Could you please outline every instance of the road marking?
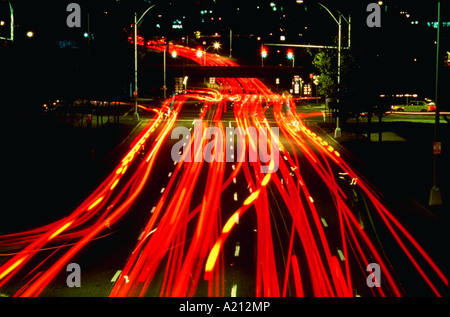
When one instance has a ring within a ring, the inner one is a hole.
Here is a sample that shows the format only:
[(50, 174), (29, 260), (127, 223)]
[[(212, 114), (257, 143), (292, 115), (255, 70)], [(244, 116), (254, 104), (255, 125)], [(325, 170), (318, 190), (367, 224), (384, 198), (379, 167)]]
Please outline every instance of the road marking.
[(236, 297), (237, 293), (237, 284), (234, 284), (231, 289), (231, 297)]
[(238, 242), (236, 246), (235, 245), (235, 249), (234, 256), (237, 257), (238, 257), (240, 252), (240, 246)]
[(233, 163), (232, 168), (234, 171), (235, 169), (235, 165)]
[(122, 272), (122, 270), (118, 270), (115, 274), (111, 280), (112, 283), (115, 283), (119, 277)]
[(234, 195), (234, 200), (237, 201), (238, 199), (237, 192), (235, 192)]
[(233, 183), (236, 184), (237, 180), (236, 182), (236, 178), (233, 178)]
[(154, 213), (154, 212), (156, 208), (156, 206), (152, 206), (154, 207), (151, 209), (150, 213)]
[(236, 213), (235, 216), (235, 223), (238, 224), (239, 224), (239, 214)]
[(144, 233), (144, 231), (141, 231), (141, 232), (137, 240), (140, 241)]
[(314, 201), (312, 197), (313, 196), (309, 196), (309, 199), (311, 203), (314, 203)]
[(321, 220), (324, 227), (328, 227), (328, 225), (326, 221), (322, 216), (321, 219)]
[(172, 172), (169, 172), (168, 177), (171, 177), (172, 176)]
[(337, 249), (337, 251), (341, 261), (345, 261), (345, 258), (341, 250), (339, 249)]
[(163, 193), (165, 190), (165, 188), (162, 188), (160, 192), (161, 193)]

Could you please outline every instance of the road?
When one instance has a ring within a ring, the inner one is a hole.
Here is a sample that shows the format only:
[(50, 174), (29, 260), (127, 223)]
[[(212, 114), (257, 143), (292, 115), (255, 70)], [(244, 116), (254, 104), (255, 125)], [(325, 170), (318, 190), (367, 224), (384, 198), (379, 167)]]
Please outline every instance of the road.
[[(375, 188), (344, 159), (334, 142), (311, 131), (303, 120), (309, 115), (296, 110), (296, 104), (289, 96), (275, 95), (257, 78), (217, 78), (218, 90), (196, 88), (166, 100), (161, 108), (140, 108), (150, 116), (149, 123), (136, 138), (125, 155), (108, 177), (74, 210), (55, 222), (30, 230), (0, 236), (0, 292), (8, 296), (102, 296), (121, 297), (152, 296), (299, 297), (408, 296), (411, 292), (396, 272), (405, 268), (412, 272), (408, 276), (425, 296), (443, 296), (448, 289), (448, 280), (441, 268), (387, 206)], [(195, 50), (171, 44), (168, 51), (177, 50), (177, 55), (196, 61), (201, 65), (240, 67), (226, 58), (208, 53), (199, 57)], [(81, 287), (67, 287), (69, 263), (78, 263), (82, 270)], [(151, 49), (162, 50), (162, 46), (149, 44)]]

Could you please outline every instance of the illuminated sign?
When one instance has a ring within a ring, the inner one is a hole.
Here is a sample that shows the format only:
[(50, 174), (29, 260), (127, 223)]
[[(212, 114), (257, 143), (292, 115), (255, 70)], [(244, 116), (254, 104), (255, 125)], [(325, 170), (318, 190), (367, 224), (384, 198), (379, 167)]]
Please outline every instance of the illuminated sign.
[(301, 91), (301, 88), (302, 80), (300, 76), (296, 75), (297, 76), (294, 76), (292, 84), (293, 84), (293, 93), (299, 95)]
[(78, 43), (76, 41), (72, 40), (61, 40), (56, 43), (59, 48), (63, 48), (78, 49), (79, 47)]
[(173, 23), (172, 28), (175, 29), (183, 29), (183, 26), (181, 21), (179, 20), (175, 20)]
[[(429, 27), (438, 28), (438, 22), (427, 22), (427, 26)], [(442, 25), (440, 26), (445, 27), (450, 27), (450, 22), (442, 22)]]

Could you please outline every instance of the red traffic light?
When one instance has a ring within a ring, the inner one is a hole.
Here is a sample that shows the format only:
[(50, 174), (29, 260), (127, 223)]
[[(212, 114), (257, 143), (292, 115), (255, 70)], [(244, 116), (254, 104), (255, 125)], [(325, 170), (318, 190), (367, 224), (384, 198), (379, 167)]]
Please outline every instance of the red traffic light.
[(264, 58), (268, 57), (267, 56), (267, 50), (264, 48), (262, 48), (261, 52), (261, 56)]
[(287, 53), (288, 60), (289, 58), (290, 60), (294, 58), (294, 54), (292, 49), (289, 49)]

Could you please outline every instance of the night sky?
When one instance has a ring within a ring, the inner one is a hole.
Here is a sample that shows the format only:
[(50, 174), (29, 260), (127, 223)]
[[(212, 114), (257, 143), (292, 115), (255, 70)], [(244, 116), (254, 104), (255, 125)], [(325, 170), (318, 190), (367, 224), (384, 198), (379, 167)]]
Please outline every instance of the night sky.
[[(15, 11), (16, 39), (15, 57), (29, 60), (29, 66), (42, 61), (51, 73), (52, 63), (57, 70), (81, 67), (86, 57), (87, 40), (82, 36), (87, 30), (89, 13), (89, 26), (93, 37), (90, 43), (93, 55), (97, 54), (100, 72), (111, 69), (113, 64), (125, 78), (128, 74), (130, 48), (125, 38), (130, 34), (134, 11), (141, 13), (152, 4), (157, 4), (145, 17), (139, 32), (147, 38), (163, 36), (180, 43), (183, 37), (188, 36), (194, 40), (194, 31), (200, 31), (202, 35), (221, 35), (224, 49), (227, 45), (230, 28), (241, 50), (235, 47), (235, 57), (245, 64), (258, 64), (259, 60), (257, 44), (280, 42), (280, 35), (286, 36), (284, 43), (301, 44), (334, 45), (337, 37), (338, 27), (330, 14), (316, 4), (320, 1), (306, 0), (301, 5), (294, 0), (244, 0), (175, 0), (171, 1), (117, 0), (76, 1), (81, 6), (82, 28), (69, 28), (66, 24), (66, 6), (73, 1), (40, 1), (22, 0), (12, 1)], [(352, 16), (352, 49), (364, 71), (368, 83), (379, 86), (380, 90), (396, 92), (409, 90), (421, 92), (429, 97), (434, 97), (434, 88), (436, 49), (436, 29), (426, 24), (437, 20), (437, 1), (427, 1), (385, 0), (381, 7), (381, 28), (369, 28), (366, 23), (367, 16), (366, 7), (371, 1), (342, 1), (322, 0), (324, 4), (335, 14), (338, 9), (345, 17)], [(450, 27), (441, 28), (441, 55), (450, 50), (448, 36)], [(450, 22), (450, 2), (441, 1), (441, 20)], [(0, 19), (9, 23), (7, 1), (0, 0)], [(345, 44), (347, 33), (347, 24), (343, 23), (342, 30)], [(25, 35), (31, 29), (35, 34), (33, 39), (27, 39)], [(174, 20), (183, 25), (181, 29), (173, 29)], [(444, 82), (449, 76), (447, 67), (442, 74)], [(0, 36), (5, 36), (6, 27), (0, 28)], [(31, 68), (24, 68), (24, 72)]]

